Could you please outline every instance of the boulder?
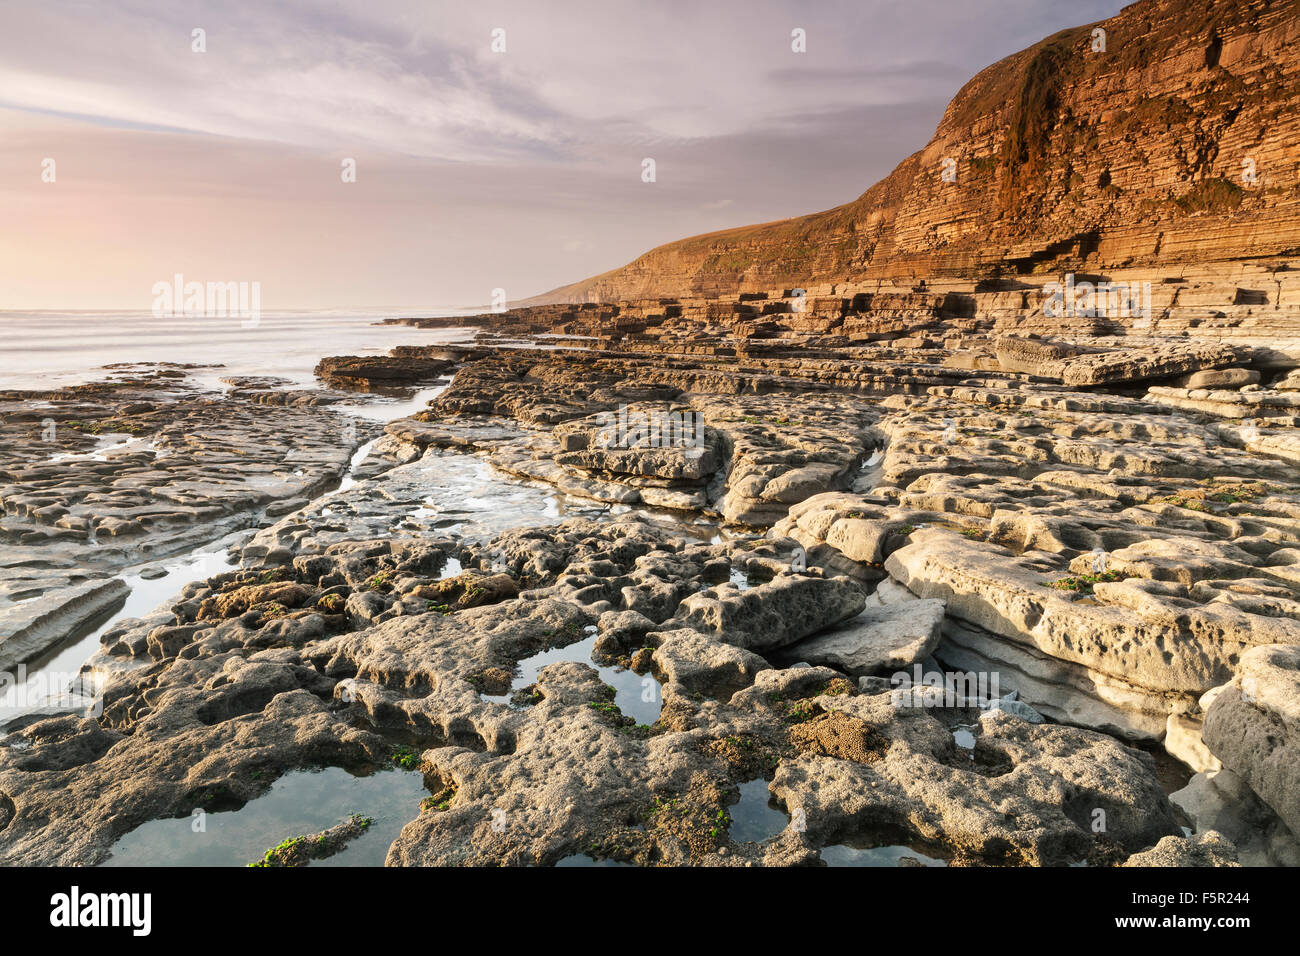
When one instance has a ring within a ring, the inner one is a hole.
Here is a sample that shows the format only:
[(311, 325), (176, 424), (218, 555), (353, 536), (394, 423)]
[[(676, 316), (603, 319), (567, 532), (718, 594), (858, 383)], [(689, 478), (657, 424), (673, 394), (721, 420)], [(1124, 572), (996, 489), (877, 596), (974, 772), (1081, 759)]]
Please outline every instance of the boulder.
[(940, 641), (945, 604), (943, 600), (916, 600), (868, 608), (858, 615), (826, 631), (800, 641), (781, 650), (781, 659), (834, 667), (856, 677), (894, 672), (908, 667), (930, 656)]
[(1200, 772), (1191, 777), (1186, 786), (1170, 795), (1170, 801), (1182, 810), (1197, 832), (1217, 831), (1236, 844), (1238, 860), (1245, 866), (1300, 866), (1300, 844), (1272, 810), (1257, 797), (1242, 778), (1229, 769), (1216, 771)]
[(1197, 772), (1215, 772), (1222, 768), (1221, 762), (1212, 754), (1202, 738), (1202, 720), (1187, 714), (1170, 714), (1167, 723), (1164, 743), (1167, 752)]
[(856, 616), (865, 607), (865, 596), (860, 586), (845, 577), (827, 578), (798, 574), (788, 574), (744, 591), (725, 585), (689, 596), (683, 601), (670, 623), (678, 627), (691, 627), (718, 640), (760, 653), (786, 646), (820, 630)]
[(688, 628), (651, 634), (651, 639), (658, 639), (659, 643), (652, 658), (655, 667), (669, 685), (678, 685), (687, 692), (726, 698), (736, 691), (753, 683), (756, 674), (770, 666), (762, 657), (741, 648), (711, 640)]
[(1235, 388), (1260, 383), (1261, 373), (1255, 369), (1243, 368), (1224, 368), (1204, 370), (1181, 376), (1174, 381), (1175, 386), (1187, 388)]
[(1241, 776), (1251, 789), (1276, 812), (1293, 834), (1300, 834), (1300, 645), (1257, 646), (1243, 655), (1236, 678), (1215, 696), (1205, 716), (1203, 735), (1208, 748), (1226, 767)]
[(1125, 867), (1228, 867), (1239, 866), (1236, 849), (1223, 835), (1212, 830), (1195, 837), (1168, 836), (1161, 839), (1152, 849), (1135, 854), (1121, 865)]

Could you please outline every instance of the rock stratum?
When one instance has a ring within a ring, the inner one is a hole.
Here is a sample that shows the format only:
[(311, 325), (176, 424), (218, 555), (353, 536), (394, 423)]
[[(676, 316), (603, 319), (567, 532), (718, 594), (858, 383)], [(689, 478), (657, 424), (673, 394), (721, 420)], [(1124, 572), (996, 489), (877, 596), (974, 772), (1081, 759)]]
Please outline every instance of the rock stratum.
[[(481, 330), (464, 346), (403, 347), (365, 361), (372, 388), (428, 379), (427, 357), (456, 368), (419, 413), (391, 421), (371, 444), (339, 418), (349, 393), (277, 390), (274, 383), (241, 380), (224, 398), (204, 400), (178, 382), (136, 377), (66, 392), (8, 394), (1, 423), (14, 454), (1, 492), (16, 581), (6, 613), (45, 624), (0, 640), (17, 661), (62, 645), (105, 602), (84, 590), (111, 585), (177, 524), (225, 532), (227, 515), (244, 514), (224, 569), (196, 575), (154, 608), (111, 619), (94, 633), (75, 699), (6, 715), (0, 742), (0, 861), (44, 865), (141, 860), (136, 832), (189, 817), (258, 808), (278, 778), (326, 767), (371, 776), (390, 764), (420, 772), (424, 789), (385, 838), (331, 820), (312, 838), (385, 839), (388, 865), (812, 865), (884, 857), (904, 865), (1212, 865), (1300, 863), (1294, 787), (1300, 634), (1299, 380), (1269, 349), (1188, 344), (1069, 347), (1041, 339), (965, 336), (942, 345), (739, 348), (731, 332), (570, 347), (511, 341)], [(181, 489), (191, 504), (222, 500), (224, 508), (174, 516)], [(142, 436), (115, 449), (92, 441), (94, 432)], [(104, 550), (121, 521), (139, 545)], [(277, 850), (298, 846), (297, 823)]]
[[(809, 216), (701, 235), (660, 246), (621, 268), (558, 289), (521, 304), (608, 302), (663, 297), (712, 297), (785, 287), (883, 292), (924, 279), (932, 288), (950, 279), (989, 283), (1022, 276), (1137, 270), (1153, 282), (1186, 276), (1197, 265), (1230, 284), (1242, 265), (1295, 256), (1300, 242), (1300, 4), (1254, 0), (1144, 0), (1103, 21), (1062, 31), (981, 71), (954, 96), (930, 142), (851, 203)], [(1273, 306), (1281, 304), (1266, 267), (1249, 287)], [(1105, 50), (1097, 49), (1096, 29), (1104, 30)]]

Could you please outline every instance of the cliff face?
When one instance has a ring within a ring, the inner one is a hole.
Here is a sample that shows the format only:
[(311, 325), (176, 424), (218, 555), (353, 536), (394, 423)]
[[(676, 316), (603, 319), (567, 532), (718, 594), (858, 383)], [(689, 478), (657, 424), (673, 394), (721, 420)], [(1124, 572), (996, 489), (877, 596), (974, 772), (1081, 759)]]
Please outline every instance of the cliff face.
[[(988, 278), (1134, 267), (1161, 268), (1298, 254), (1300, 244), (1300, 0), (1142, 0), (1107, 21), (1066, 30), (981, 71), (954, 96), (932, 140), (852, 203), (808, 216), (692, 237), (653, 249), (625, 267), (537, 296), (528, 303), (613, 301), (661, 296), (718, 296), (745, 291), (908, 278)], [(1105, 31), (1105, 50), (1097, 50), (1096, 28)]]

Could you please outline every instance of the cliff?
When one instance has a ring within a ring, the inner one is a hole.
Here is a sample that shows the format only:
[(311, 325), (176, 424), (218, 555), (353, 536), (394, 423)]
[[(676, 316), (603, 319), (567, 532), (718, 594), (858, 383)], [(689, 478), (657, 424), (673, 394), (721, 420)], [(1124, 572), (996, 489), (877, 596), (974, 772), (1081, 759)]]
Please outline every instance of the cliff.
[[(618, 301), (658, 297), (715, 297), (748, 291), (886, 280), (962, 278), (971, 280), (1127, 268), (1174, 269), (1187, 265), (1294, 256), (1300, 248), (1300, 0), (1142, 0), (1105, 21), (1062, 31), (981, 71), (955, 95), (930, 142), (853, 202), (812, 215), (696, 236), (655, 248), (624, 267), (540, 295), (523, 303)], [(1105, 30), (1105, 50), (1096, 50), (1096, 29)]]

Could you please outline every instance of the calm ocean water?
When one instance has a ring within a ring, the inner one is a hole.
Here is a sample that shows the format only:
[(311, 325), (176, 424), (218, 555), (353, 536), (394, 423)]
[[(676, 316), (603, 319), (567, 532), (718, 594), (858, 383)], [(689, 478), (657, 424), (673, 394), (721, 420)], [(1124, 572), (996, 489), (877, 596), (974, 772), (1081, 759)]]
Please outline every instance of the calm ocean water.
[[(342, 354), (383, 354), (396, 345), (438, 344), (465, 338), (465, 332), (376, 325), (382, 318), (399, 313), (367, 314), (337, 312), (263, 313), (255, 328), (243, 328), (238, 318), (156, 317), (148, 313), (0, 312), (0, 388), (40, 388), (98, 380), (108, 375), (104, 365), (139, 362), (198, 363), (220, 367), (194, 371), (195, 377), (213, 385), (220, 376), (235, 374), (275, 375), (302, 385), (313, 384), (312, 369), (322, 356)], [(457, 310), (399, 314), (454, 315)]]

